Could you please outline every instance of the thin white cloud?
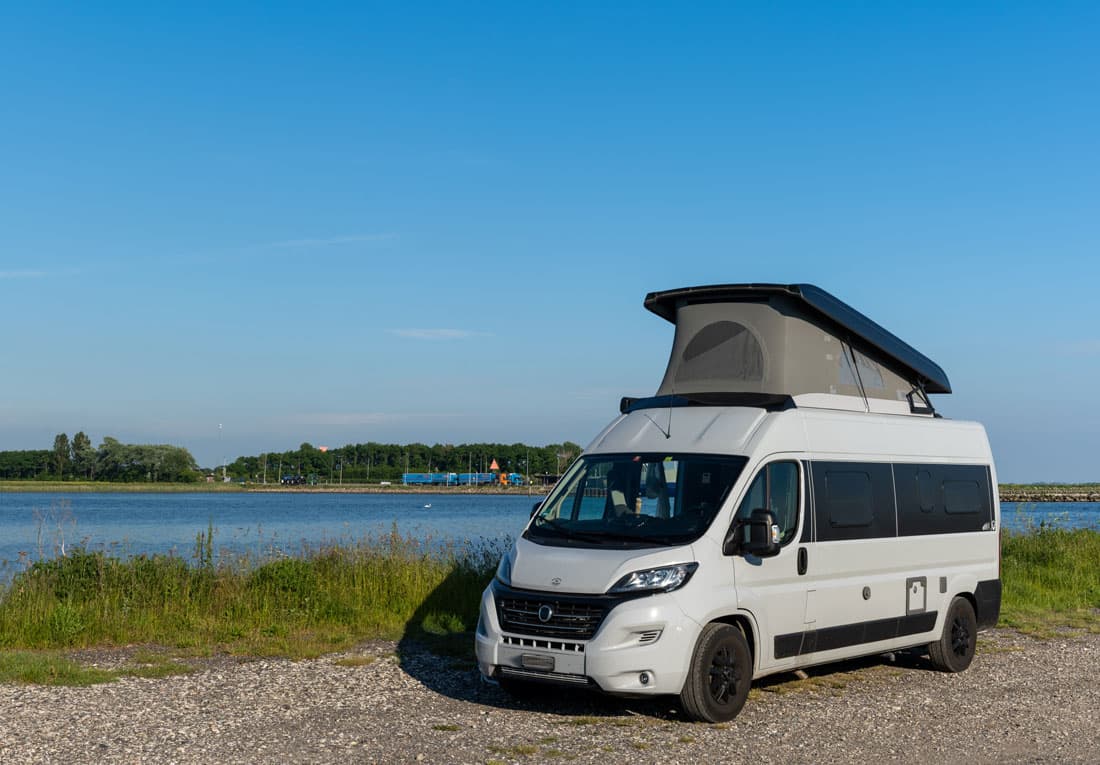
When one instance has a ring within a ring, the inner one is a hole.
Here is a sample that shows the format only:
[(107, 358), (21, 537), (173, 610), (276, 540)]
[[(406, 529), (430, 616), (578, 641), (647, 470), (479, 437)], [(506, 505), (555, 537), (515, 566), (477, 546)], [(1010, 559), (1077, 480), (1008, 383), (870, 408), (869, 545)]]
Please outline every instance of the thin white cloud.
[(380, 233), (378, 234), (367, 234), (288, 240), (268, 243), (258, 246), (264, 248), (297, 248), (324, 247), (358, 243), (385, 241), (397, 238), (395, 233)]
[(491, 336), (490, 333), (459, 329), (438, 328), (434, 329), (401, 328), (386, 330), (391, 334), (408, 339), (436, 341), (443, 340), (462, 340), (474, 337), (480, 337)]

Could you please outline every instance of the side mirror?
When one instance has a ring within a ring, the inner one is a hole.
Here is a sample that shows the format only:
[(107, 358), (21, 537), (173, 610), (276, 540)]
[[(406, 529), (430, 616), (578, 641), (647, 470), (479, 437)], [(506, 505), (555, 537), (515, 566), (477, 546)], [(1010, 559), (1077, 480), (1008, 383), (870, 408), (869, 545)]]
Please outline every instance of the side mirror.
[(542, 505), (542, 500), (535, 502), (529, 517), (534, 517)]
[(752, 555), (762, 558), (777, 555), (780, 549), (779, 541), (780, 531), (770, 510), (761, 508), (753, 511), (750, 518), (737, 521), (724, 542), (723, 549), (724, 554), (729, 555), (739, 554)]

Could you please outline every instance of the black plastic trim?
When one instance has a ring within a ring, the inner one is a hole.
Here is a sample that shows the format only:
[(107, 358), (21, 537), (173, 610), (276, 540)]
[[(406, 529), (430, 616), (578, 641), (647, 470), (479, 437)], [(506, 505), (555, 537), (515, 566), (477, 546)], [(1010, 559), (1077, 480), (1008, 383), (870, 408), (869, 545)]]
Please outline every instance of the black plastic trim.
[(807, 544), (814, 541), (815, 507), (816, 500), (813, 488), (813, 475), (812, 460), (802, 460), (806, 488), (804, 508), (803, 526), (799, 542), (801, 544)]
[(902, 616), (776, 636), (774, 640), (775, 659), (779, 659), (891, 639), (931, 631), (936, 624), (937, 612), (933, 611)]
[(696, 393), (684, 395), (670, 395), (639, 398), (623, 397), (620, 402), (620, 413), (624, 414), (643, 409), (700, 406), (733, 406), (761, 408), (771, 411), (782, 411), (796, 407), (791, 395), (781, 394), (722, 392)]
[[(585, 594), (559, 593), (543, 590), (531, 590), (511, 587), (502, 583), (498, 579), (494, 579), (491, 584), (493, 594), (499, 616), (500, 603), (503, 598), (538, 600), (553, 604), (564, 603), (592, 606), (605, 609), (600, 625), (610, 611), (621, 603), (662, 593), (663, 591), (655, 590), (627, 593), (583, 595)], [(509, 633), (519, 635), (528, 633)]]
[(507, 678), (511, 677), (517, 679), (545, 684), (576, 688), (577, 687), (597, 688), (599, 687), (590, 677), (581, 675), (572, 675), (560, 673), (532, 671), (508, 666), (499, 666), (494, 674), (494, 679), (498, 681), (503, 677)]
[(993, 628), (999, 619), (1002, 591), (1002, 584), (1000, 579), (986, 580), (978, 582), (975, 592), (977, 622), (979, 629)]
[(773, 296), (784, 296), (797, 301), (830, 324), (850, 333), (915, 375), (916, 379), (922, 382), (927, 393), (952, 393), (947, 375), (939, 365), (863, 314), (819, 287), (808, 284), (777, 284), (752, 283), (744, 284), (706, 285), (649, 293), (644, 300), (646, 309), (675, 324), (676, 310), (681, 305), (714, 302), (765, 302)]

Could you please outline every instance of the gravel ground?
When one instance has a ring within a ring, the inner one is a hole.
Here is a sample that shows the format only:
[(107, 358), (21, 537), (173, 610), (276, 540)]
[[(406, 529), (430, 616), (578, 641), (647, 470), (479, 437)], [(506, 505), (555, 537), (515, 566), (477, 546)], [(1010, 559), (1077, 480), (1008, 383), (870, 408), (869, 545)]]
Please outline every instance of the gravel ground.
[[(393, 643), (371, 643), (352, 652), (310, 661), (193, 659), (194, 673), (158, 679), (129, 678), (87, 688), (0, 685), (0, 762), (176, 762), (180, 763), (279, 762), (508, 762), (695, 763), (716, 760), (795, 763), (850, 762), (1100, 762), (1100, 634), (1038, 641), (1005, 630), (982, 633), (978, 656), (968, 672), (953, 676), (929, 670), (925, 658), (904, 654), (818, 668), (804, 679), (788, 674), (758, 682), (742, 714), (729, 725), (685, 723), (672, 702), (627, 702), (593, 695), (558, 693), (536, 703), (515, 703), (497, 689), (481, 685), (471, 667), (424, 653), (408, 652), (400, 662)], [(99, 666), (116, 666), (129, 658), (126, 651), (88, 653), (80, 657)]]

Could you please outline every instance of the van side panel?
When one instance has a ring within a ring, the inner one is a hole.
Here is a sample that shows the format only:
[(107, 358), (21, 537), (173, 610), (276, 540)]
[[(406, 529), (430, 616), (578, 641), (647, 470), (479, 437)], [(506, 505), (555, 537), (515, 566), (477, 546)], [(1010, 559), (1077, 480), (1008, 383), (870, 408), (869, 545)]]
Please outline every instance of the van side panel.
[(983, 428), (976, 424), (804, 411), (812, 457), (809, 462), (812, 532), (799, 540), (807, 548), (807, 613), (814, 616), (803, 634), (772, 635), (776, 657), (801, 655), (800, 664), (824, 662), (864, 653), (918, 645), (939, 637), (948, 605), (958, 595), (967, 595), (975, 604), (981, 627), (993, 625), (999, 608), (998, 534), (999, 518), (991, 456)]

